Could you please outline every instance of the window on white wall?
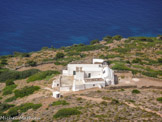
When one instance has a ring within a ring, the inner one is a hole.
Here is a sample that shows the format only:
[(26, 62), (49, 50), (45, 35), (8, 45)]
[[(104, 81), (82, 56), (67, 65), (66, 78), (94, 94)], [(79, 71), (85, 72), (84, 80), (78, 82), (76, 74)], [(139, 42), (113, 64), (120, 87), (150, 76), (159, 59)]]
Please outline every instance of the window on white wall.
[(105, 69), (103, 72), (104, 75), (105, 71)]
[(91, 77), (91, 73), (88, 73), (88, 78), (90, 78)]
[(73, 71), (73, 75), (76, 75), (76, 71)]

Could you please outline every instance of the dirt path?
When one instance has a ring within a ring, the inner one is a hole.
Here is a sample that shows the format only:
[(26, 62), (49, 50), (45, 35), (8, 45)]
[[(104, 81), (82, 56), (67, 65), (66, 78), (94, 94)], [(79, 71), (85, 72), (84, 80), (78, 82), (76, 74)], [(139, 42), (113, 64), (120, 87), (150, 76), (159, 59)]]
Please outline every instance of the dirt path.
[(77, 96), (75, 97), (82, 98), (87, 100), (91, 100), (99, 103), (103, 101), (105, 101), (101, 98), (95, 98), (84, 96)]
[(52, 92), (54, 92), (54, 90), (48, 87), (45, 87), (41, 89), (43, 89), (48, 90)]
[(130, 107), (136, 108), (140, 108), (142, 110), (149, 112), (154, 113), (160, 116), (161, 118), (162, 116), (162, 114), (156, 111), (150, 110), (152, 109), (145, 108), (141, 106), (135, 106), (134, 104), (126, 102), (123, 102)]
[[(140, 109), (145, 111), (148, 112), (154, 113), (160, 116), (161, 118), (162, 116), (162, 114), (156, 111), (150, 110), (152, 109), (145, 108), (141, 106), (137, 106), (131, 103), (125, 102), (124, 103), (130, 107), (135, 108), (140, 108)], [(101, 98), (95, 98), (84, 96), (79, 96), (81, 95), (75, 97), (79, 97), (87, 100), (91, 100), (99, 103), (103, 101), (105, 101)]]

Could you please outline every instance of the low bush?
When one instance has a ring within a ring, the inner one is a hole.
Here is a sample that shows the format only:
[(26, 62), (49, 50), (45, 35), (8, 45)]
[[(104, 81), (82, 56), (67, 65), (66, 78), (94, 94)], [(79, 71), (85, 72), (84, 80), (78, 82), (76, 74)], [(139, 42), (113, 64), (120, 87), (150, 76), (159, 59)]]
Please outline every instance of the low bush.
[(112, 51), (116, 51), (116, 52), (124, 54), (131, 51), (131, 48), (127, 47), (126, 49), (126, 47), (124, 48), (118, 47), (120, 48), (113, 48)]
[(50, 48), (46, 47), (42, 47), (41, 50), (48, 50)]
[(131, 93), (135, 94), (139, 94), (141, 92), (139, 90), (135, 89), (131, 91), (133, 92)]
[(14, 106), (15, 105), (11, 104), (1, 103), (0, 106), (0, 112), (3, 112)]
[(65, 54), (60, 52), (58, 52), (55, 57), (56, 59), (60, 59), (64, 58)]
[(56, 65), (61, 65), (65, 66), (69, 63), (67, 62), (59, 62), (57, 61), (53, 63)]
[(69, 52), (67, 54), (68, 56), (81, 55), (81, 53), (74, 51)]
[(17, 97), (13, 96), (11, 97), (6, 99), (5, 102), (11, 102), (17, 99), (15, 98)]
[(69, 105), (69, 103), (64, 100), (59, 100), (54, 102), (53, 101), (52, 106), (65, 105)]
[(122, 36), (118, 35), (116, 35), (112, 37), (112, 40), (121, 40), (122, 38)]
[(111, 100), (111, 98), (103, 96), (102, 99), (105, 100)]
[(114, 70), (130, 70), (127, 66), (126, 67), (124, 63), (115, 63), (114, 67), (113, 65), (112, 68)]
[(14, 57), (20, 56), (21, 57), (30, 57), (30, 54), (28, 53), (16, 52), (14, 52), (13, 56), (14, 54)]
[(14, 84), (12, 85), (6, 86), (3, 90), (3, 95), (5, 95), (12, 94), (14, 89), (18, 86)]
[(149, 77), (153, 77), (157, 78), (158, 73), (157, 72), (149, 71), (147, 72), (142, 72), (142, 74)]
[(64, 51), (66, 52), (73, 51), (75, 50), (76, 52), (89, 51), (96, 50), (104, 48), (104, 46), (99, 44), (95, 45), (80, 45), (67, 47)]
[(153, 42), (153, 39), (150, 37), (129, 37), (130, 40), (136, 40), (149, 42)]
[(0, 74), (4, 72), (6, 72), (10, 70), (6, 68), (1, 68), (0, 66)]
[(157, 100), (158, 101), (162, 103), (162, 97), (158, 97)]
[(119, 101), (115, 99), (112, 99), (111, 104), (119, 104)]
[(81, 110), (80, 112), (77, 108), (64, 108), (57, 111), (57, 113), (52, 117), (56, 118), (60, 118), (67, 117), (74, 115), (78, 115), (81, 114)]
[(36, 104), (30, 103), (26, 103), (21, 105), (17, 108), (19, 109), (21, 113), (25, 112), (30, 109), (33, 108), (31, 109), (35, 110), (41, 107), (43, 105), (41, 104)]
[(7, 114), (8, 116), (13, 117), (18, 115), (29, 110), (30, 109), (36, 110), (37, 109), (41, 107), (42, 105), (43, 104), (38, 104), (28, 103), (24, 103), (26, 104), (22, 104), (18, 106), (14, 107), (10, 109), (9, 110)]
[(8, 64), (6, 59), (2, 59), (1, 61), (0, 59), (0, 65), (3, 66)]
[(81, 101), (82, 99), (83, 98), (79, 97), (78, 96), (77, 101)]
[(89, 43), (92, 45), (100, 42), (99, 41), (98, 39), (94, 40), (93, 40)]
[(131, 100), (127, 100), (130, 102), (135, 103), (135, 101), (130, 99)]
[(103, 40), (105, 41), (109, 41), (113, 38), (112, 37), (108, 35), (109, 36), (104, 37)]
[(15, 82), (11, 79), (10, 79), (5, 82), (6, 84), (6, 86), (13, 85), (14, 83)]
[(158, 63), (162, 64), (162, 58), (158, 58)]
[(162, 55), (162, 50), (158, 50), (160, 51), (156, 51), (155, 53), (160, 55), (161, 53)]
[(41, 70), (35, 69), (29, 69), (31, 70), (20, 71), (8, 70), (4, 71), (1, 73), (0, 74), (0, 82), (6, 82), (8, 80), (13, 80), (24, 79), (40, 71)]
[(140, 63), (141, 64), (142, 63), (141, 59), (137, 58), (135, 59), (133, 59), (132, 63)]
[(103, 101), (99, 104), (106, 106), (107, 106), (107, 102), (105, 101)]
[(33, 67), (37, 65), (37, 63), (35, 62), (36, 61), (30, 60), (26, 62), (26, 64)]
[(8, 112), (7, 115), (10, 117), (18, 116), (19, 115), (18, 110), (16, 107), (11, 108)]
[(29, 95), (34, 93), (34, 92), (39, 90), (41, 88), (38, 86), (25, 86), (25, 87), (19, 90), (16, 90), (14, 91), (15, 95), (16, 98), (20, 97), (21, 98)]
[(42, 80), (49, 76), (53, 74), (59, 74), (59, 72), (58, 71), (54, 71), (48, 70), (49, 71), (45, 71), (39, 72), (31, 76), (27, 79), (27, 82), (32, 82), (38, 80)]

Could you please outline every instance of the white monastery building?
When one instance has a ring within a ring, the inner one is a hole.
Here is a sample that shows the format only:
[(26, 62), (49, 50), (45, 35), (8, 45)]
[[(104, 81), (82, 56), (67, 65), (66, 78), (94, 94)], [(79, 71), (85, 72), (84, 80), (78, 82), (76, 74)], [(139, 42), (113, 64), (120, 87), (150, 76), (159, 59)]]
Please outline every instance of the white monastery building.
[(114, 79), (114, 72), (113, 70), (109, 68), (108, 64), (102, 59), (93, 59), (92, 64), (69, 64), (67, 65), (67, 69), (62, 71), (62, 75), (59, 78), (59, 79), (53, 81), (52, 88), (59, 88), (60, 91), (77, 91), (91, 88), (96, 87), (102, 88), (108, 85), (113, 85), (115, 84)]

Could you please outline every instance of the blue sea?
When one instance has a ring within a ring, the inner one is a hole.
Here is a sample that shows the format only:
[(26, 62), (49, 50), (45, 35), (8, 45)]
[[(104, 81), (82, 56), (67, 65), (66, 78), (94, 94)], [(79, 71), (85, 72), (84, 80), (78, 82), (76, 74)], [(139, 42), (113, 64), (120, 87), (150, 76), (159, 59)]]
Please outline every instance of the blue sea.
[(157, 36), (158, 34), (162, 34), (162, 0), (0, 0), (0, 55), (12, 54), (14, 51), (25, 52), (35, 51), (39, 50), (43, 47), (47, 46), (49, 47), (53, 46), (57, 48), (64, 46), (81, 43), (88, 44), (91, 40), (96, 39), (102, 39), (103, 36), (109, 35), (113, 36), (118, 34), (124, 37), (135, 36)]

